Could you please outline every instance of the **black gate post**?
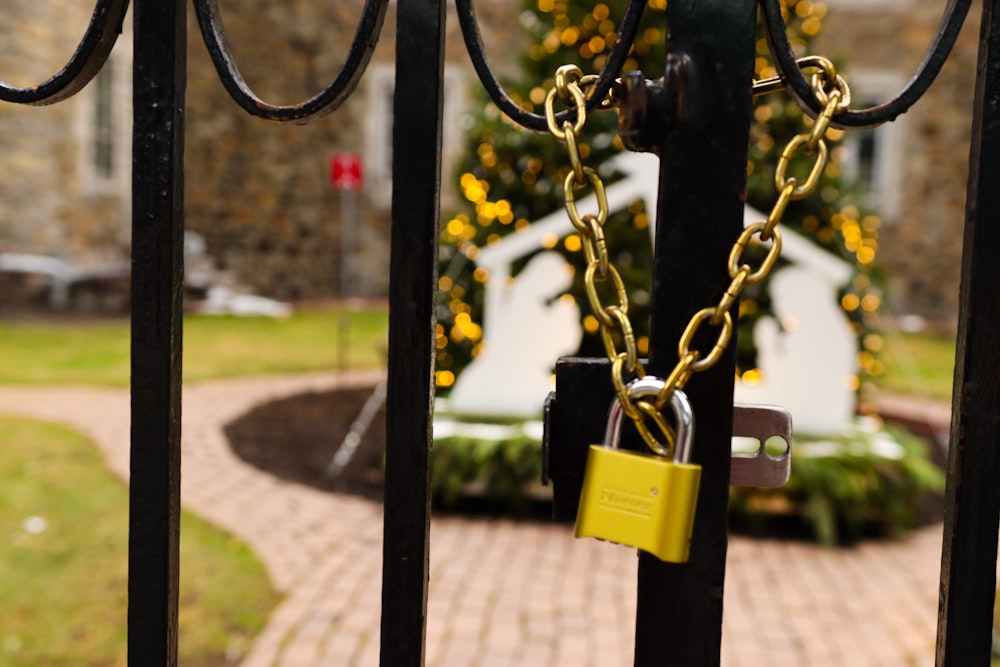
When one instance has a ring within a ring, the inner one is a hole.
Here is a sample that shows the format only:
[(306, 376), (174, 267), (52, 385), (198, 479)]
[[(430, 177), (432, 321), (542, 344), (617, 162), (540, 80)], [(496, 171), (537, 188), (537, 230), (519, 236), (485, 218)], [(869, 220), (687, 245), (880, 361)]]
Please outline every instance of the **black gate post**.
[(949, 456), (936, 663), (939, 667), (987, 667), (989, 660), (994, 597), (996, 589), (997, 540), (1000, 517), (1000, 317), (1000, 192), (996, 186), (1000, 177), (1000, 1), (986, 0), (983, 12), (973, 131), (960, 293), (960, 305)]
[(128, 625), (130, 666), (175, 666), (177, 662), (178, 555), (180, 499), (181, 338), (182, 334), (184, 94), (186, 79), (186, 3), (182, 0), (137, 0), (134, 5), (134, 74), (132, 283), (131, 396), (132, 407), (130, 481), (129, 586)]
[(390, 270), (390, 318), (387, 407), (382, 606), (380, 666), (385, 667), (418, 667), (424, 664), (429, 556), (429, 461), (432, 432), (434, 386), (435, 320), (442, 120), (444, 33), (445, 16), (443, 0), (398, 0), (397, 7), (396, 66), (394, 105), (392, 227)]
[[(662, 146), (653, 291), (653, 318), (651, 328), (650, 373), (665, 378), (677, 361), (677, 343), (694, 312), (717, 303), (729, 281), (727, 270), (729, 250), (742, 230), (751, 105), (756, 7), (754, 0), (671, 0), (667, 6), (667, 64), (679, 84), (678, 118), (666, 130)], [(687, 385), (696, 420), (692, 461), (704, 466), (689, 562), (681, 565), (664, 563), (645, 553), (640, 553), (635, 665), (641, 667), (660, 665), (707, 667), (720, 664), (723, 589), (727, 543), (729, 467), (731, 451), (735, 339), (723, 359), (709, 371), (696, 374)], [(709, 351), (719, 331), (713, 327), (703, 327), (694, 349)]]

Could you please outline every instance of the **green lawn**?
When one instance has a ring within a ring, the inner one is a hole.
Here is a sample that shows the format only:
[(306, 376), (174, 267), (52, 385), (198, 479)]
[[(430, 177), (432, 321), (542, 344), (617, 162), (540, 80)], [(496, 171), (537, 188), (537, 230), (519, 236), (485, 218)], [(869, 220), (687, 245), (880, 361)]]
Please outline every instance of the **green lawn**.
[(909, 333), (886, 331), (883, 336), (883, 347), (878, 358), (885, 364), (885, 373), (875, 381), (879, 387), (896, 392), (915, 394), (949, 401), (951, 396), (955, 358), (955, 337), (925, 332)]
[[(189, 316), (185, 319), (183, 369), (186, 382), (212, 378), (333, 369), (337, 368), (383, 368), (389, 318), (385, 307), (301, 310), (287, 320), (239, 317)], [(92, 322), (0, 322), (0, 384), (56, 384), (79, 383), (127, 387), (129, 370), (129, 324), (123, 320)], [(880, 356), (886, 370), (877, 380), (878, 385), (888, 390), (922, 395), (945, 400), (950, 399), (955, 346), (953, 337), (928, 333), (907, 333), (886, 331)]]
[[(1000, 622), (1000, 588), (998, 588), (995, 599), (994, 614), (994, 630), (996, 634), (996, 638), (995, 649), (1000, 649)], [(993, 667), (1000, 666), (1000, 655), (995, 653), (992, 663)]]
[[(97, 667), (125, 665), (128, 499), (126, 486), (108, 473), (96, 448), (75, 432), (52, 425), (0, 416), (0, 664), (21, 667)], [(287, 320), (189, 315), (185, 320), (184, 380), (317, 370), (384, 367), (388, 316), (385, 308), (303, 310)], [(260, 563), (244, 544), (187, 513), (182, 514), (179, 658), (183, 667), (216, 667), (245, 652), (278, 600)], [(0, 384), (89, 384), (124, 387), (129, 383), (129, 324), (127, 320), (76, 322), (0, 322)]]
[[(191, 315), (184, 319), (183, 367), (185, 382), (211, 378), (318, 370), (385, 367), (388, 315), (385, 307), (304, 310), (285, 320), (255, 317), (205, 316)], [(0, 384), (92, 384), (123, 387), (129, 384), (129, 324), (127, 320), (81, 322), (0, 322)]]
[[(124, 484), (108, 472), (95, 446), (74, 431), (46, 423), (0, 416), (0, 557), (0, 664), (22, 667), (88, 667), (125, 665), (126, 630), (128, 495)], [(180, 608), (180, 663), (186, 667), (212, 667), (227, 664), (226, 655), (242, 655), (278, 600), (260, 563), (244, 544), (189, 514), (182, 513)]]

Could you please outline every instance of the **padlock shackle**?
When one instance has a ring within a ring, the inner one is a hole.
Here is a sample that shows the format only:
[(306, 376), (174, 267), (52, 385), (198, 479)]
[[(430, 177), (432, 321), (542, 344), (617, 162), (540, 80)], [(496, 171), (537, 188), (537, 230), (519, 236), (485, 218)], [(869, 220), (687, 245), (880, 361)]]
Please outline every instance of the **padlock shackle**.
[[(689, 399), (682, 390), (676, 389), (671, 394), (670, 403), (675, 419), (675, 440), (672, 460), (677, 463), (689, 463), (694, 435), (694, 415)], [(611, 403), (604, 439), (604, 445), (616, 449), (620, 441), (624, 409), (617, 396)], [(641, 398), (659, 395), (665, 385), (665, 381), (654, 376), (646, 376), (632, 381), (627, 387), (631, 398)]]

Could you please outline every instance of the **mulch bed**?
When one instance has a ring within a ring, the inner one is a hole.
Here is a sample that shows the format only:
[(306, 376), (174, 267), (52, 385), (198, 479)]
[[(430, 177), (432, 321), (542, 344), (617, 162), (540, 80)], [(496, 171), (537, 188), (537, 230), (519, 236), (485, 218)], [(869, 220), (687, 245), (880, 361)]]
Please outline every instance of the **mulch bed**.
[(385, 419), (384, 408), (376, 415), (350, 462), (335, 479), (327, 476), (327, 469), (373, 389), (369, 387), (300, 394), (272, 402), (255, 408), (226, 426), (224, 431), (235, 454), (244, 461), (281, 479), (302, 484), (322, 490), (352, 494), (379, 501), (383, 499), (383, 460), (385, 437)]
[[(327, 475), (327, 469), (374, 388), (366, 387), (299, 394), (256, 407), (227, 425), (224, 430), (234, 453), (244, 461), (281, 479), (325, 491), (350, 494), (381, 502), (384, 496), (385, 408), (378, 411), (349, 464), (335, 478)], [(745, 526), (734, 520), (730, 526), (733, 531), (811, 539), (811, 530), (801, 517), (774, 516), (763, 523)], [(926, 496), (918, 525), (925, 525), (940, 521), (943, 513), (943, 498)], [(453, 509), (470, 514), (494, 513), (493, 508), (479, 499), (469, 498)], [(548, 502), (528, 513), (535, 518), (548, 517), (551, 511)], [(939, 449), (931, 447), (936, 464), (943, 465), (944, 461)]]

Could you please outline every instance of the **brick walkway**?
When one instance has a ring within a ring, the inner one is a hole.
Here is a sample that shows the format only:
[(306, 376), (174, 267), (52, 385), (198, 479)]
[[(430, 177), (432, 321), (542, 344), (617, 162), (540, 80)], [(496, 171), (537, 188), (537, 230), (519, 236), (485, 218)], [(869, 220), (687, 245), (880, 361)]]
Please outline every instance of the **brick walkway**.
[[(266, 565), (274, 586), (286, 596), (243, 662), (243, 667), (372, 667), (378, 664), (381, 534), (381, 505), (355, 498), (326, 494), (270, 477), (236, 459), (227, 446), (221, 426), (257, 404), (299, 392), (374, 383), (371, 373), (338, 378), (316, 375), (202, 383), (185, 388), (182, 495), (185, 506), (247, 541)], [(635, 596), (636, 556), (630, 549), (591, 540), (574, 540), (565, 526), (436, 516), (432, 523), (427, 663), (428, 667), (563, 666), (623, 667), (631, 665)], [(806, 543), (731, 537), (726, 582), (722, 664), (728, 667), (928, 667), (933, 665), (941, 526), (923, 529), (899, 542), (866, 542), (852, 549), (828, 550)], [(127, 476), (128, 398), (124, 391), (86, 388), (0, 388), (0, 411), (67, 423), (94, 439), (117, 474)]]

